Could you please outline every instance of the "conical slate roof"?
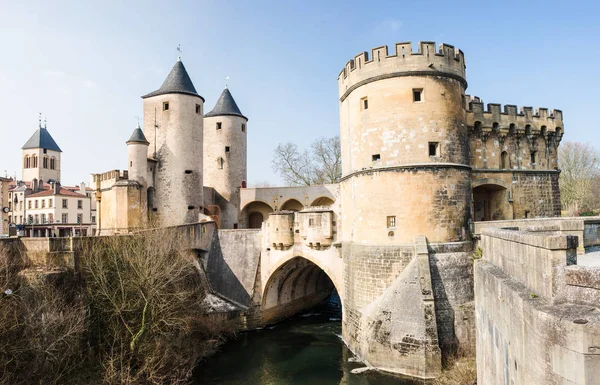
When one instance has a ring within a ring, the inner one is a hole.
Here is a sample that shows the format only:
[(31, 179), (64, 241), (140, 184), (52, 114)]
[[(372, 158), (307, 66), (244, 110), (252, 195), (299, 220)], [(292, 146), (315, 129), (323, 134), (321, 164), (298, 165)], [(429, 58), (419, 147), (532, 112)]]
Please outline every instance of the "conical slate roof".
[(40, 127), (33, 135), (25, 144), (21, 149), (27, 149), (42, 148), (53, 151), (62, 152), (62, 151), (52, 137), (46, 128)]
[(142, 130), (139, 125), (138, 125), (136, 129), (135, 128), (131, 136), (127, 142), (126, 141), (127, 144), (132, 143), (138, 143), (149, 144)]
[(235, 101), (232, 96), (228, 88), (225, 88), (219, 98), (215, 106), (211, 112), (205, 114), (205, 117), (219, 116), (228, 115), (239, 116), (248, 119), (241, 112)]
[(143, 99), (164, 94), (171, 94), (175, 93), (192, 95), (197, 96), (204, 100), (197, 92), (182, 62), (178, 59), (162, 85), (158, 90), (142, 96)]

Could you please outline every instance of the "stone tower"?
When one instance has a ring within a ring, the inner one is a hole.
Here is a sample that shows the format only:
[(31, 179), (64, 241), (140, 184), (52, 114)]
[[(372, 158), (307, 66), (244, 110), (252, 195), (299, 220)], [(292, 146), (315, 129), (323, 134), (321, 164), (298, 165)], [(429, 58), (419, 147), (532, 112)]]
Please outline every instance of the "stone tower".
[(137, 181), (141, 185), (147, 188), (148, 186), (147, 182), (148, 168), (148, 151), (149, 143), (138, 123), (137, 127), (133, 132), (130, 138), (126, 143), (128, 147), (128, 179)]
[[(373, 364), (386, 361), (385, 345), (379, 350), (376, 340), (366, 343), (373, 336), (365, 328), (369, 321), (369, 305), (383, 294), (386, 286), (396, 287), (390, 301), (401, 301), (404, 284), (416, 268), (414, 254), (427, 253), (428, 247), (436, 252), (459, 251), (457, 255), (448, 258), (456, 272), (469, 269), (468, 251), (470, 247), (468, 224), (471, 197), (465, 100), (466, 78), (463, 52), (443, 43), (437, 51), (435, 43), (421, 42), (414, 53), (410, 43), (396, 43), (395, 53), (390, 54), (386, 46), (373, 49), (370, 55), (364, 52), (348, 62), (338, 77), (340, 108), (340, 131), (343, 172), (340, 190), (343, 226), (341, 234), (346, 300), (344, 304), (343, 336), (351, 347)], [(438, 334), (428, 324), (413, 332), (425, 350), (411, 365), (422, 367), (424, 377), (434, 375), (439, 365)], [(440, 345), (455, 341), (452, 312), (435, 302)], [(416, 325), (407, 323), (411, 314), (392, 311), (380, 329), (411, 330)], [(426, 306), (418, 318), (434, 320)], [(427, 256), (418, 267), (429, 276)], [(473, 298), (466, 296), (449, 302), (463, 303)], [(443, 295), (438, 290), (437, 280), (434, 284), (434, 295)], [(443, 279), (447, 271), (437, 266)], [(390, 339), (403, 340), (402, 336), (390, 335)], [(399, 352), (398, 360), (405, 360)], [(454, 296), (449, 290), (447, 297)]]
[(153, 211), (161, 226), (171, 226), (197, 222), (203, 210), (202, 144), (203, 138), (203, 108), (204, 100), (197, 92), (182, 62), (179, 58), (159, 89), (142, 97), (144, 101), (144, 131), (149, 142), (148, 157), (156, 161), (150, 172), (154, 173)]
[(217, 193), (215, 203), (221, 208), (220, 219), (220, 228), (229, 229), (237, 227), (240, 208), (240, 188), (245, 185), (247, 178), (247, 124), (248, 120), (240, 111), (228, 88), (225, 88), (212, 111), (206, 114), (204, 120), (204, 182), (206, 186), (213, 187)]
[(54, 140), (45, 126), (43, 128), (40, 121), (39, 128), (25, 144), (22, 148), (23, 152), (22, 162), (22, 179), (25, 181), (33, 181), (34, 179), (45, 182), (49, 180), (60, 181), (61, 155), (62, 151)]

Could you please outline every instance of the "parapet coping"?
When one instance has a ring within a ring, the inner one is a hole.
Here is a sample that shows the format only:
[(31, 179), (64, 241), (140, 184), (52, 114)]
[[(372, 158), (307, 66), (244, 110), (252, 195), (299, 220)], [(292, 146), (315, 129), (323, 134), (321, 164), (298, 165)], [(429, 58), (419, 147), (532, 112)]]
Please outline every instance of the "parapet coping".
[(474, 173), (513, 173), (536, 174), (560, 174), (562, 170), (554, 170), (532, 169), (487, 169), (475, 168), (471, 170)]
[(546, 233), (544, 234), (535, 233), (516, 230), (510, 230), (494, 228), (482, 229), (481, 235), (513, 242), (537, 247), (549, 250), (558, 250), (577, 249), (578, 243), (578, 238), (574, 236), (556, 234), (550, 235)]
[(472, 170), (471, 166), (463, 164), (451, 163), (431, 162), (433, 163), (417, 163), (393, 166), (374, 167), (366, 168), (361, 170), (355, 171), (347, 175), (343, 176), (340, 180), (340, 182), (344, 181), (354, 176), (375, 172), (396, 171), (415, 169), (451, 168), (454, 168), (466, 170)]

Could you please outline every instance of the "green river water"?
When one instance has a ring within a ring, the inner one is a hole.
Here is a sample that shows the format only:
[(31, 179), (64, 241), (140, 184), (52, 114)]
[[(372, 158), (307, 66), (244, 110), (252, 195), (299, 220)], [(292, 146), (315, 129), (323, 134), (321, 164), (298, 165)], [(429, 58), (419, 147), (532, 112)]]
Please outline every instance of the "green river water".
[(228, 342), (215, 356), (201, 364), (195, 374), (194, 385), (339, 385), (416, 385), (418, 382), (385, 375), (371, 371), (360, 374), (350, 374), (351, 369), (365, 366), (359, 363), (347, 362), (352, 354), (345, 346), (340, 337), (341, 331), (340, 317), (326, 310), (321, 313), (317, 309), (311, 312), (260, 330), (243, 333), (234, 340)]

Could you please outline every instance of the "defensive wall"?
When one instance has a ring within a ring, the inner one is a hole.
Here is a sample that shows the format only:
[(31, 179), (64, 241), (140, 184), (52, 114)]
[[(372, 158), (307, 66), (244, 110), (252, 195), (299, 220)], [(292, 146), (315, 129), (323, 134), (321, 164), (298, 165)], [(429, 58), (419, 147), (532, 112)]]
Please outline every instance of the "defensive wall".
[[(483, 258), (475, 263), (475, 290), (477, 342), (477, 361), (478, 383), (489, 385), (502, 384), (541, 384), (550, 385), (567, 384), (588, 385), (600, 383), (600, 315), (598, 308), (600, 301), (600, 268), (577, 266), (577, 254), (578, 238), (574, 235), (565, 235), (547, 230), (543, 232), (501, 229), (488, 227), (481, 230), (481, 246)], [(534, 231), (534, 221), (528, 221)], [(568, 220), (563, 220), (565, 227)]]

